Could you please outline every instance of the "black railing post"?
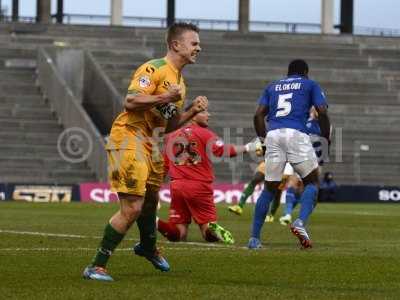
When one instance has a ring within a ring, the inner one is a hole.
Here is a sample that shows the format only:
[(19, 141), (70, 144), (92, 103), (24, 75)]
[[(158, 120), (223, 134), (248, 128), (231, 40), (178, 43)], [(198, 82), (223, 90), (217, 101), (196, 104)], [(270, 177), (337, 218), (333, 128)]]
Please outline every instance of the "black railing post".
[(175, 0), (167, 0), (167, 27), (171, 26), (175, 21)]
[(12, 3), (12, 21), (14, 22), (18, 22), (19, 18), (19, 0), (13, 0)]
[(353, 19), (354, 5), (354, 1), (352, 0), (341, 0), (341, 18), (340, 16), (341, 21), (339, 26), (338, 26), (342, 34), (343, 33), (347, 33), (352, 34), (353, 32)]
[(249, 0), (239, 0), (239, 18), (238, 16), (239, 21), (238, 28), (239, 32), (244, 33), (250, 32), (249, 31), (249, 20), (250, 4)]
[(57, 23), (61, 24), (63, 23), (64, 11), (64, 0), (57, 0), (57, 4), (56, 21)]

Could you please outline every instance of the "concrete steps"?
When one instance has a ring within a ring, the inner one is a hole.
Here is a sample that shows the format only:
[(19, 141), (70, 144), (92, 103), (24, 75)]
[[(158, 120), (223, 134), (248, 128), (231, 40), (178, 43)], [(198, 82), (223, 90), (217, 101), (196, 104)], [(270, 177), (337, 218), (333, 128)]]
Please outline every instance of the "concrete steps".
[(47, 172), (43, 172), (43, 169), (36, 170), (36, 172), (32, 172), (32, 170), (27, 169), (5, 168), (0, 168), (0, 182), (20, 183), (49, 184), (75, 184), (83, 182), (91, 182), (95, 180), (94, 175), (89, 171), (56, 170)]
[(25, 119), (17, 120), (13, 118), (0, 118), (0, 128), (7, 130), (28, 130), (32, 132), (38, 132), (42, 131), (47, 132), (61, 132), (62, 127), (57, 121), (53, 119), (45, 120), (41, 120), (35, 119), (27, 120)]
[(5, 83), (0, 83), (0, 94), (4, 96), (12, 95), (15, 96), (32, 95), (39, 96), (40, 92), (38, 87), (31, 83), (27, 83), (21, 82), (22, 83), (12, 82), (3, 82)]
[(95, 180), (95, 176), (85, 163), (73, 164), (63, 160), (57, 149), (57, 140), (63, 129), (58, 122), (56, 115), (44, 98), (36, 84), (36, 78), (35, 69), (32, 64), (24, 64), (30, 60), (36, 59), (36, 50), (30, 48), (5, 46), (0, 45), (0, 75), (2, 79), (0, 85), (0, 182), (9, 183), (71, 184)]
[(37, 132), (29, 131), (8, 130), (0, 133), (0, 140), (6, 140), (11, 141), (14, 143), (28, 144), (33, 144), (50, 145), (54, 146), (57, 144), (57, 140), (60, 134), (60, 130), (54, 131), (47, 131), (41, 130)]
[(14, 119), (19, 120), (34, 120), (38, 119), (45, 120), (51, 120), (55, 115), (55, 113), (51, 111), (47, 108), (46, 110), (40, 107), (39, 108), (33, 107), (20, 107), (6, 108), (2, 108), (0, 105), (0, 119), (12, 116)]
[[(221, 54), (217, 53), (209, 53), (205, 52), (200, 54), (198, 61), (198, 66), (209, 65), (242, 66), (263, 67), (279, 67), (286, 66), (293, 58), (293, 54), (263, 54), (251, 55), (250, 53), (245, 56), (239, 54), (235, 52), (229, 55), (225, 53)], [(370, 61), (364, 57), (332, 57), (307, 55), (302, 57), (307, 60), (312, 70), (330, 65), (333, 69), (369, 69), (371, 63), (377, 64), (386, 62), (388, 63), (397, 63), (396, 59), (383, 61), (377, 60)], [(130, 65), (141, 64), (149, 58), (144, 55), (141, 55), (137, 53), (106, 51), (92, 51), (93, 54), (100, 63), (109, 64), (116, 64), (123, 68), (125, 68), (124, 64), (129, 66)]]
[(59, 170), (74, 170), (89, 169), (85, 163), (80, 163), (72, 164), (65, 162), (60, 156), (59, 158), (55, 157), (46, 157), (42, 158), (26, 157), (16, 155), (15, 157), (10, 156), (6, 159), (4, 158), (0, 158), (0, 164), (1, 168), (5, 168), (28, 169), (36, 172), (37, 171), (44, 168), (46, 169)]

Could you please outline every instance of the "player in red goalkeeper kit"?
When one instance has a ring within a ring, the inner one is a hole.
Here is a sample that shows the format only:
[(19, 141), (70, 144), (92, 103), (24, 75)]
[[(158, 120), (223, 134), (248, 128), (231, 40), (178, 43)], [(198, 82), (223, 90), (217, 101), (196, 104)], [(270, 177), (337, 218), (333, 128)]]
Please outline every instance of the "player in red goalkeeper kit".
[(217, 214), (214, 202), (212, 185), (215, 178), (212, 163), (213, 157), (233, 157), (241, 153), (254, 152), (262, 155), (262, 145), (258, 142), (252, 142), (245, 145), (238, 145), (226, 144), (212, 131), (208, 128), (209, 112), (205, 110), (195, 116), (189, 124), (170, 134), (166, 137), (164, 153), (165, 165), (171, 180), (170, 186), (171, 198), (168, 223), (158, 219), (157, 224), (159, 232), (171, 241), (179, 241), (186, 240), (189, 226), (192, 218), (198, 225), (204, 239), (209, 242), (221, 241), (228, 244), (233, 244), (234, 240), (230, 232), (217, 224)]

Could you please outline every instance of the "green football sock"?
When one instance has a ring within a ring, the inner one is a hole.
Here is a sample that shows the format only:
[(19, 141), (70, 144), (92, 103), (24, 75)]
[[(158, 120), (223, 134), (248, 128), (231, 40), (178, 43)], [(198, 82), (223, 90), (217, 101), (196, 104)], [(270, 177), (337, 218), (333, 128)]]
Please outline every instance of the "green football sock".
[(252, 181), (250, 182), (249, 182), (247, 186), (243, 191), (238, 205), (242, 208), (243, 208), (245, 204), (248, 197), (253, 193), (256, 186), (257, 185), (252, 182)]
[(107, 224), (104, 231), (104, 235), (96, 254), (93, 260), (92, 265), (94, 266), (105, 267), (112, 253), (122, 240), (124, 236), (125, 235), (118, 232), (113, 228), (111, 224)]
[[(280, 198), (275, 195), (274, 199), (273, 199), (270, 211), (270, 213), (273, 217), (274, 216), (280, 205)], [(279, 195), (280, 196), (280, 192)]]
[(156, 212), (145, 215), (141, 215), (137, 220), (137, 225), (139, 229), (140, 237), (140, 243), (145, 251), (147, 251), (152, 252), (156, 250)]

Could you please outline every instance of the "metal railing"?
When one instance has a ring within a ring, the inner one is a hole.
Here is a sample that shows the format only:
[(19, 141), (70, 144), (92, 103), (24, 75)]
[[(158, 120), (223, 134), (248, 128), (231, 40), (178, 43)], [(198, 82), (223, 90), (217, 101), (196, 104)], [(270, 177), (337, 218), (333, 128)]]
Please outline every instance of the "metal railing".
[[(249, 25), (250, 31), (265, 32), (307, 33), (321, 33), (321, 25), (318, 23), (281, 22), (259, 21), (250, 21)], [(202, 29), (235, 31), (238, 30), (238, 20), (195, 19), (183, 18), (176, 21), (189, 21), (197, 25)], [(72, 14), (64, 14), (63, 23), (68, 24), (105, 25), (109, 25), (111, 19), (110, 15)], [(123, 16), (123, 26), (151, 27), (162, 28), (166, 27), (166, 18), (154, 17)], [(396, 37), (400, 36), (400, 29), (367, 27), (363, 26), (354, 26), (354, 34), (359, 35), (383, 36), (392, 37)], [(19, 16), (19, 22), (36, 22), (35, 17), (25, 16)], [(2, 19), (3, 22), (10, 22), (12, 16), (4, 15)], [(53, 18), (55, 22), (55, 16)]]
[[(265, 31), (288, 32), (294, 33), (307, 32), (320, 32), (320, 24), (308, 23), (273, 22), (259, 21), (250, 21), (250, 31)], [(183, 18), (179, 18), (175, 21), (182, 22), (190, 22), (197, 25), (202, 29), (235, 31), (238, 30), (238, 21), (236, 20), (199, 19)], [(67, 24), (88, 24), (109, 25), (111, 18), (109, 15), (98, 15), (76, 14), (64, 14), (64, 22)], [(123, 19), (123, 25), (127, 26), (150, 27), (160, 28), (165, 27), (167, 23), (166, 18), (152, 17), (124, 16)]]
[(40, 48), (38, 52), (37, 66), (38, 68), (38, 80), (41, 88), (44, 94), (49, 100), (56, 112), (61, 124), (67, 129), (78, 128), (89, 136), (92, 147), (87, 157), (87, 162), (92, 171), (96, 174), (98, 180), (103, 181), (107, 180), (107, 164), (105, 150), (105, 144), (103, 138), (79, 102), (58, 71), (48, 51), (44, 48)]
[(399, 37), (400, 35), (400, 29), (380, 28), (369, 27), (361, 26), (355, 26), (354, 29), (355, 34), (362, 35), (380, 36), (391, 37)]

